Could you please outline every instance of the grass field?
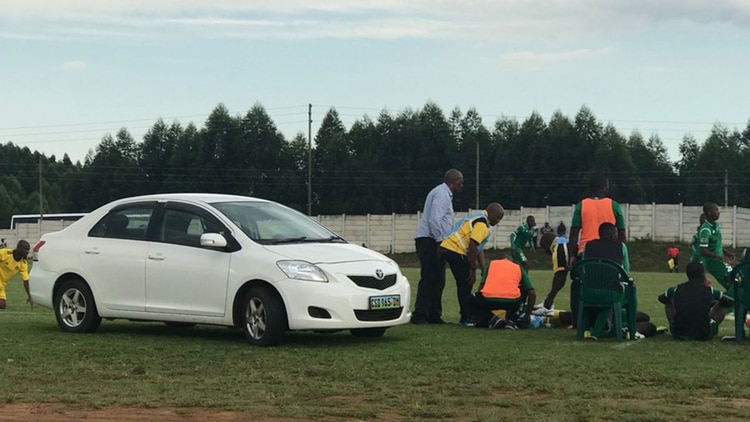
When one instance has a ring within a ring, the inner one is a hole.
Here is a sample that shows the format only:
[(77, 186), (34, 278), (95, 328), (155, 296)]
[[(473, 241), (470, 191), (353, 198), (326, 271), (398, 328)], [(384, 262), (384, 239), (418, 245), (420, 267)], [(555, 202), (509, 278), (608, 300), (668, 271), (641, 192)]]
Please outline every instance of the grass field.
[[(547, 421), (616, 420), (647, 421), (696, 420), (747, 420), (750, 412), (750, 379), (747, 375), (748, 346), (716, 340), (703, 343), (675, 341), (668, 335), (617, 344), (613, 339), (575, 341), (575, 332), (560, 328), (511, 331), (463, 328), (455, 324), (440, 326), (416, 326), (409, 324), (390, 329), (382, 339), (355, 338), (345, 332), (331, 334), (289, 333), (278, 348), (249, 347), (240, 331), (208, 326), (177, 330), (155, 323), (104, 321), (97, 333), (85, 336), (59, 332), (52, 311), (40, 307), (28, 308), (20, 281), (14, 279), (8, 286), (8, 309), (0, 312), (0, 375), (4, 403), (51, 403), (89, 407), (128, 406), (153, 408), (168, 407), (238, 410), (253, 416), (323, 420), (376, 420), (399, 421), (427, 420), (492, 421), (515, 420), (524, 417)], [(657, 325), (667, 325), (656, 296), (667, 287), (683, 281), (683, 274), (633, 272), (638, 286), (640, 309), (650, 314)], [(458, 320), (454, 285), (450, 276), (444, 296), (445, 318), (453, 323)], [(533, 270), (530, 274), (541, 298), (548, 292), (552, 273), (546, 270)], [(417, 268), (404, 268), (414, 288), (418, 279)], [(567, 288), (558, 297), (557, 308), (568, 308)], [(720, 336), (733, 334), (729, 320), (722, 325)]]

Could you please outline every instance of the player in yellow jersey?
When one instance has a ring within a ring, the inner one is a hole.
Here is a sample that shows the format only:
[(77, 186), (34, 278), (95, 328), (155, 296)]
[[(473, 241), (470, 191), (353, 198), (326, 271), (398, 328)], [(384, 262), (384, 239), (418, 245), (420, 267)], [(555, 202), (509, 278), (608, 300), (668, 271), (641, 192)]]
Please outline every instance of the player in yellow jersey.
[(30, 251), (30, 244), (25, 240), (19, 240), (15, 249), (6, 248), (0, 249), (0, 309), (6, 309), (6, 296), (5, 287), (12, 277), (20, 273), (27, 296), (27, 303), (32, 304), (29, 288), (29, 280), (28, 267), (26, 259)]

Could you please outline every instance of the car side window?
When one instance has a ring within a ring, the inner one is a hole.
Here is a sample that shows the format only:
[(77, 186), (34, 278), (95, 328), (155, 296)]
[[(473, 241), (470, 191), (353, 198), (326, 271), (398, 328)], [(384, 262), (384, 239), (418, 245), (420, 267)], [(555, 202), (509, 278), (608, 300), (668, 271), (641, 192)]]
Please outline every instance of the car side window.
[(189, 246), (200, 247), (200, 236), (205, 233), (218, 233), (223, 230), (219, 225), (210, 219), (189, 211), (178, 209), (166, 209), (162, 220), (162, 224), (158, 232), (158, 241), (174, 244)]
[(102, 218), (89, 232), (89, 236), (116, 239), (141, 240), (145, 240), (149, 223), (153, 210), (151, 207), (140, 207), (136, 208), (117, 209), (111, 212)]

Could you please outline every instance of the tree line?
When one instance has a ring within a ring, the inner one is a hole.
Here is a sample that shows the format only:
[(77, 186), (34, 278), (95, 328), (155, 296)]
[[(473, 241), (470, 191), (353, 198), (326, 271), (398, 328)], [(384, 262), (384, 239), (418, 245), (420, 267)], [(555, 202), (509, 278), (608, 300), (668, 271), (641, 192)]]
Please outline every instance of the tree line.
[(256, 103), (243, 115), (231, 115), (223, 103), (216, 106), (201, 127), (158, 119), (139, 142), (124, 128), (104, 136), (83, 162), (72, 162), (67, 155), (60, 160), (15, 145), (10, 141), (0, 147), (0, 227), (15, 213), (38, 213), (41, 201), (44, 213), (90, 211), (114, 199), (141, 194), (165, 192), (217, 192), (254, 196), (282, 202), (305, 213), (308, 208), (308, 172), (311, 168), (311, 214), (356, 214), (413, 213), (421, 209), (425, 194), (440, 181), (448, 168), (459, 168), (465, 175), (464, 190), (454, 198), (456, 211), (482, 207), (494, 200), (509, 208), (572, 204), (585, 195), (589, 176), (596, 171), (609, 174), (613, 197), (624, 203), (682, 203), (696, 206), (708, 201), (724, 204), (725, 185), (731, 205), (750, 206), (750, 192), (743, 187), (750, 185), (750, 120), (742, 132), (716, 123), (702, 144), (688, 133), (679, 144), (679, 160), (671, 163), (664, 144), (656, 133), (647, 138), (635, 131), (626, 137), (611, 124), (600, 123), (591, 110), (584, 105), (572, 119), (557, 111), (547, 121), (536, 111), (523, 121), (502, 116), (488, 128), (475, 108), (464, 113), (457, 108), (447, 114), (431, 101), (418, 110), (407, 109), (394, 115), (384, 110), (374, 119), (365, 115), (346, 128), (334, 107), (326, 112), (309, 151), (307, 135), (301, 132), (288, 141), (278, 129), (262, 105)]

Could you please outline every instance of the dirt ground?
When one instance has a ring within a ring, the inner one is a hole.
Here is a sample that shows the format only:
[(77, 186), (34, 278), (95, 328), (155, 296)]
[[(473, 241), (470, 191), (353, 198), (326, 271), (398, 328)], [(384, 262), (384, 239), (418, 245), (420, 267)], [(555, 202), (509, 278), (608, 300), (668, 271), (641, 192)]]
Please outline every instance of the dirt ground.
[(196, 408), (161, 408), (153, 409), (117, 406), (102, 408), (85, 408), (61, 404), (0, 404), (0, 421), (7, 422), (31, 421), (38, 422), (57, 422), (63, 420), (84, 420), (88, 422), (120, 422), (124, 421), (147, 422), (155, 421), (164, 422), (196, 422), (200, 421), (227, 422), (243, 421), (262, 422), (311, 422), (313, 419), (285, 418), (278, 418), (259, 416), (248, 413)]

